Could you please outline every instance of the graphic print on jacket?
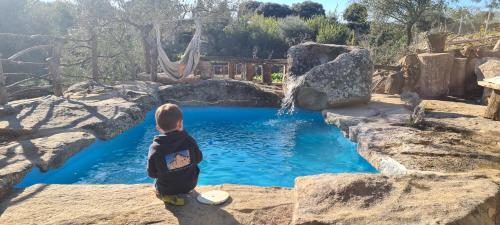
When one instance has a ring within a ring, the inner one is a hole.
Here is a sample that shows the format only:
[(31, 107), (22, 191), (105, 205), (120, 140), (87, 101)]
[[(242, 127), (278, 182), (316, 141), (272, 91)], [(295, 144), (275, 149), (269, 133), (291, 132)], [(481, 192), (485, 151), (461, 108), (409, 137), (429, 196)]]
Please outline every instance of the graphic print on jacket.
[(168, 195), (187, 193), (196, 187), (200, 170), (199, 171), (198, 165), (202, 160), (203, 156), (195, 140), (185, 131), (174, 131), (169, 133), (159, 135), (155, 137), (149, 151), (147, 167), (148, 176), (155, 179), (155, 187), (161, 194)]
[(190, 165), (191, 164), (191, 160), (189, 152), (189, 150), (183, 150), (175, 153), (167, 154), (165, 157), (165, 161), (167, 165), (167, 168), (172, 171), (174, 170), (181, 169)]

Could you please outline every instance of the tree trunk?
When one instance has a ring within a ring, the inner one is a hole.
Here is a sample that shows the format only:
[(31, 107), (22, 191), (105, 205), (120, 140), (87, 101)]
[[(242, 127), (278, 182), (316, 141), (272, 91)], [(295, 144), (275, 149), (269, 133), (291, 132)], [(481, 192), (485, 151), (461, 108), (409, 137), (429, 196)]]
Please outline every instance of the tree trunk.
[[(0, 105), (3, 105), (7, 103), (8, 101), (8, 96), (6, 87), (5, 82), (5, 77), (3, 73), (3, 70), (1, 60), (0, 62)], [(2, 54), (0, 52), (0, 59), (2, 58)]]
[(485, 27), (485, 36), (487, 33), (489, 28), (489, 24), (491, 19), (491, 8), (488, 12), (488, 16), (486, 21), (485, 24), (486, 22)]
[(97, 35), (94, 29), (92, 27), (90, 30), (91, 38), (90, 42), (91, 50), (91, 59), (92, 75), (92, 79), (97, 82), (99, 78), (98, 58), (98, 44)]
[(158, 63), (158, 52), (157, 45), (154, 39), (155, 38), (151, 38), (150, 52), (151, 56), (150, 61), (150, 67), (151, 81), (157, 81)]
[(151, 52), (150, 50), (151, 48), (149, 44), (149, 33), (150, 32), (146, 31), (146, 28), (142, 28), (140, 29), (141, 35), (141, 39), (143, 47), (144, 61), (145, 71), (147, 74), (151, 74)]
[(406, 46), (410, 46), (413, 40), (412, 29), (413, 24), (412, 23), (408, 23), (406, 26), (406, 34), (407, 38), (406, 42)]
[(52, 54), (49, 63), (49, 72), (55, 96), (62, 96), (63, 94), (60, 75), (60, 63), (61, 53), (64, 43), (62, 39), (56, 39), (52, 44)]
[(500, 121), (500, 90), (493, 90), (488, 102), (488, 105), (484, 114), (484, 117), (490, 119), (497, 121)]
[(458, 35), (461, 35), (462, 31), (463, 18), (463, 16), (464, 18), (463, 13), (461, 13), (461, 18), (460, 19), (458, 31)]

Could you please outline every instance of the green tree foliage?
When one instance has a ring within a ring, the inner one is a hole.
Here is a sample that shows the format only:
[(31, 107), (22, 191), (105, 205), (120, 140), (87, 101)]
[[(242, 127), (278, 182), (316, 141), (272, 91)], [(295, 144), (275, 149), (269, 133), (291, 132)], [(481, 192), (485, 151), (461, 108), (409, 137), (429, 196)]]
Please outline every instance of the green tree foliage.
[(412, 30), (414, 25), (418, 22), (422, 15), (431, 9), (435, 6), (444, 3), (440, 0), (363, 0), (363, 4), (370, 9), (374, 13), (374, 17), (385, 18), (390, 18), (401, 24), (405, 26), (406, 42), (407, 46), (411, 44), (413, 36)]
[(264, 3), (257, 1), (245, 1), (240, 4), (238, 8), (238, 16), (241, 17), (246, 15), (250, 15), (256, 13), (257, 9)]
[(368, 18), (368, 12), (367, 8), (363, 5), (358, 3), (353, 3), (344, 11), (343, 16), (343, 17), (348, 23), (349, 28), (355, 31), (356, 33), (361, 34), (366, 34), (369, 30), (369, 24), (367, 20)]
[(260, 15), (262, 15), (265, 17), (283, 18), (292, 15), (293, 13), (289, 6), (276, 3), (265, 3), (260, 6), (259, 7), (256, 12)]
[(309, 40), (314, 40), (315, 34), (313, 28), (309, 27), (307, 23), (303, 20), (298, 17), (289, 17), (279, 20), (279, 25), (280, 35), (285, 41), (289, 46), (295, 45), (303, 42)]
[(325, 11), (322, 4), (310, 1), (305, 1), (301, 3), (292, 4), (292, 10), (294, 14), (294, 15), (307, 19), (311, 18), (315, 16), (325, 16)]
[(224, 30), (224, 32), (228, 41), (224, 44), (228, 49), (227, 53), (230, 55), (237, 55), (245, 57), (272, 58), (280, 58), (284, 57), (289, 46), (286, 43), (280, 36), (279, 21), (273, 18), (268, 18), (258, 15), (256, 15), (251, 17), (248, 21), (241, 20), (228, 26)]

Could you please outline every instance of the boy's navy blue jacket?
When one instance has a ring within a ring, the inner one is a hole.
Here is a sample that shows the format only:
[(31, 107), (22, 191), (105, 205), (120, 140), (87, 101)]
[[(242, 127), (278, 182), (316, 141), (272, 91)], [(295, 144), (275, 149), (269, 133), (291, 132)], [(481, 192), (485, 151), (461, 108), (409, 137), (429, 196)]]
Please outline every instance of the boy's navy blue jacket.
[(184, 131), (174, 131), (169, 133), (156, 136), (149, 150), (147, 168), (148, 176), (152, 178), (156, 178), (155, 185), (158, 192), (163, 195), (173, 195), (187, 193), (196, 187), (200, 170), (197, 165), (202, 161), (202, 154), (195, 140), (188, 134)]

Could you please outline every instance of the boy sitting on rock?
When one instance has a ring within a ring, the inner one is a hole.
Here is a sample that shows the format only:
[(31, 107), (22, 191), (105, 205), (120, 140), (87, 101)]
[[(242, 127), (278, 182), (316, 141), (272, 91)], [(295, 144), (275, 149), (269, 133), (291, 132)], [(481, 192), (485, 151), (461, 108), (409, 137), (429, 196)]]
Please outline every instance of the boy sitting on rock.
[(151, 145), (149, 150), (147, 168), (148, 176), (155, 179), (156, 196), (167, 204), (180, 206), (185, 205), (185, 200), (178, 194), (187, 194), (196, 187), (198, 178), (200, 171), (197, 165), (202, 161), (202, 154), (196, 142), (188, 133), (183, 130), (183, 117), (180, 108), (174, 104), (164, 104), (157, 109), (155, 115), (157, 129), (161, 134), (155, 137)]

